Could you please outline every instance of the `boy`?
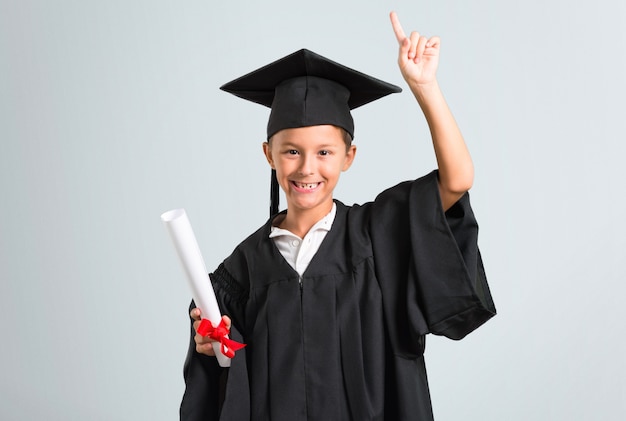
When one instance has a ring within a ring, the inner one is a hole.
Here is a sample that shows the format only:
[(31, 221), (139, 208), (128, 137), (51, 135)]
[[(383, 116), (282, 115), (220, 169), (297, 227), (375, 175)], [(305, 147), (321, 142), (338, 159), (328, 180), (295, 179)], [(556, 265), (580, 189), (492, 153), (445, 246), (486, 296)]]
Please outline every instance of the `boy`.
[(267, 223), (248, 238), (210, 276), (227, 324), (232, 320), (234, 337), (248, 343), (244, 351), (238, 351), (229, 369), (221, 369), (215, 361), (210, 339), (194, 334), (200, 319), (199, 309), (192, 309), (193, 334), (184, 372), (187, 386), (181, 407), (181, 420), (202, 420), (429, 420), (433, 419), (423, 357), (425, 335), (430, 332), (459, 340), (495, 314), (476, 241), (477, 229), (467, 193), (473, 182), (473, 166), (462, 136), (446, 104), (436, 80), (440, 43), (437, 37), (428, 39), (414, 32), (407, 38), (394, 12), (390, 19), (400, 47), (398, 62), (402, 74), (428, 121), (439, 170), (412, 182), (404, 182), (382, 193), (372, 203), (349, 207), (332, 198), (340, 173), (350, 168), (357, 150), (351, 143), (354, 128), (349, 110), (400, 89), (354, 71), (304, 49), (221, 87), (237, 95), (272, 107), (264, 153), (287, 200), (287, 210), (271, 217)]

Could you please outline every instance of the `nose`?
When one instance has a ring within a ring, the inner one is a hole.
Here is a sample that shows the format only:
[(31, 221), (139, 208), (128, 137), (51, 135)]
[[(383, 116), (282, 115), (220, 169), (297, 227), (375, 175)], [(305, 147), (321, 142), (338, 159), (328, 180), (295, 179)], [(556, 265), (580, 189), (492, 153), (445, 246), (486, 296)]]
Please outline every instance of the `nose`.
[(303, 176), (307, 176), (313, 174), (315, 169), (315, 160), (313, 155), (309, 154), (302, 154), (300, 162), (300, 166), (298, 169), (299, 174)]

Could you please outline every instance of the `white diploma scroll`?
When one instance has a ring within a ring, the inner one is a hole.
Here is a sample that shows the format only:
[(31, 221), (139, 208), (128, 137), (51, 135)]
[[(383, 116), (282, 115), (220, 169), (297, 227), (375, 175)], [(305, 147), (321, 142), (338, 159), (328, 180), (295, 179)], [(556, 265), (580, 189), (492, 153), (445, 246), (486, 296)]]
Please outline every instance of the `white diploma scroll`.
[[(170, 236), (188, 280), (195, 304), (201, 311), (202, 318), (207, 319), (216, 327), (221, 321), (221, 313), (197, 241), (186, 213), (184, 209), (173, 209), (162, 214), (161, 218)], [(230, 359), (221, 353), (220, 342), (214, 342), (213, 346), (219, 365), (225, 367), (230, 367)]]

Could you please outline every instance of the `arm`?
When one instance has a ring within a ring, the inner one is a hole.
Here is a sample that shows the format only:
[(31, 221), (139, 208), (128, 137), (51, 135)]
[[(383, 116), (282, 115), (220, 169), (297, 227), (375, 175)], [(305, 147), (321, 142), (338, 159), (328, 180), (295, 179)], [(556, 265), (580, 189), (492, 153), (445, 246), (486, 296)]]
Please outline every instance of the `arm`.
[(460, 130), (445, 100), (436, 78), (436, 74), (439, 58), (440, 40), (437, 36), (429, 39), (413, 31), (409, 38), (405, 34), (394, 11), (390, 15), (393, 28), (400, 47), (399, 51), (398, 64), (402, 74), (418, 102), (427, 121), (431, 134), (434, 149), (439, 169), (439, 189), (444, 211), (448, 209), (462, 197), (473, 185), (474, 171), (472, 160)]

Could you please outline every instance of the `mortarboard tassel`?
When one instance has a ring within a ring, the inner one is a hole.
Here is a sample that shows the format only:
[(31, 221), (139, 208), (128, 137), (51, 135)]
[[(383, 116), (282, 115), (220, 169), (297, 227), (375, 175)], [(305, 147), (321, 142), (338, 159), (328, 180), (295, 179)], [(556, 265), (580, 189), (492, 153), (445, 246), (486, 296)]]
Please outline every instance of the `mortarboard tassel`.
[(271, 173), (270, 199), (270, 217), (278, 213), (279, 209), (279, 186), (276, 175), (276, 171), (272, 168)]

